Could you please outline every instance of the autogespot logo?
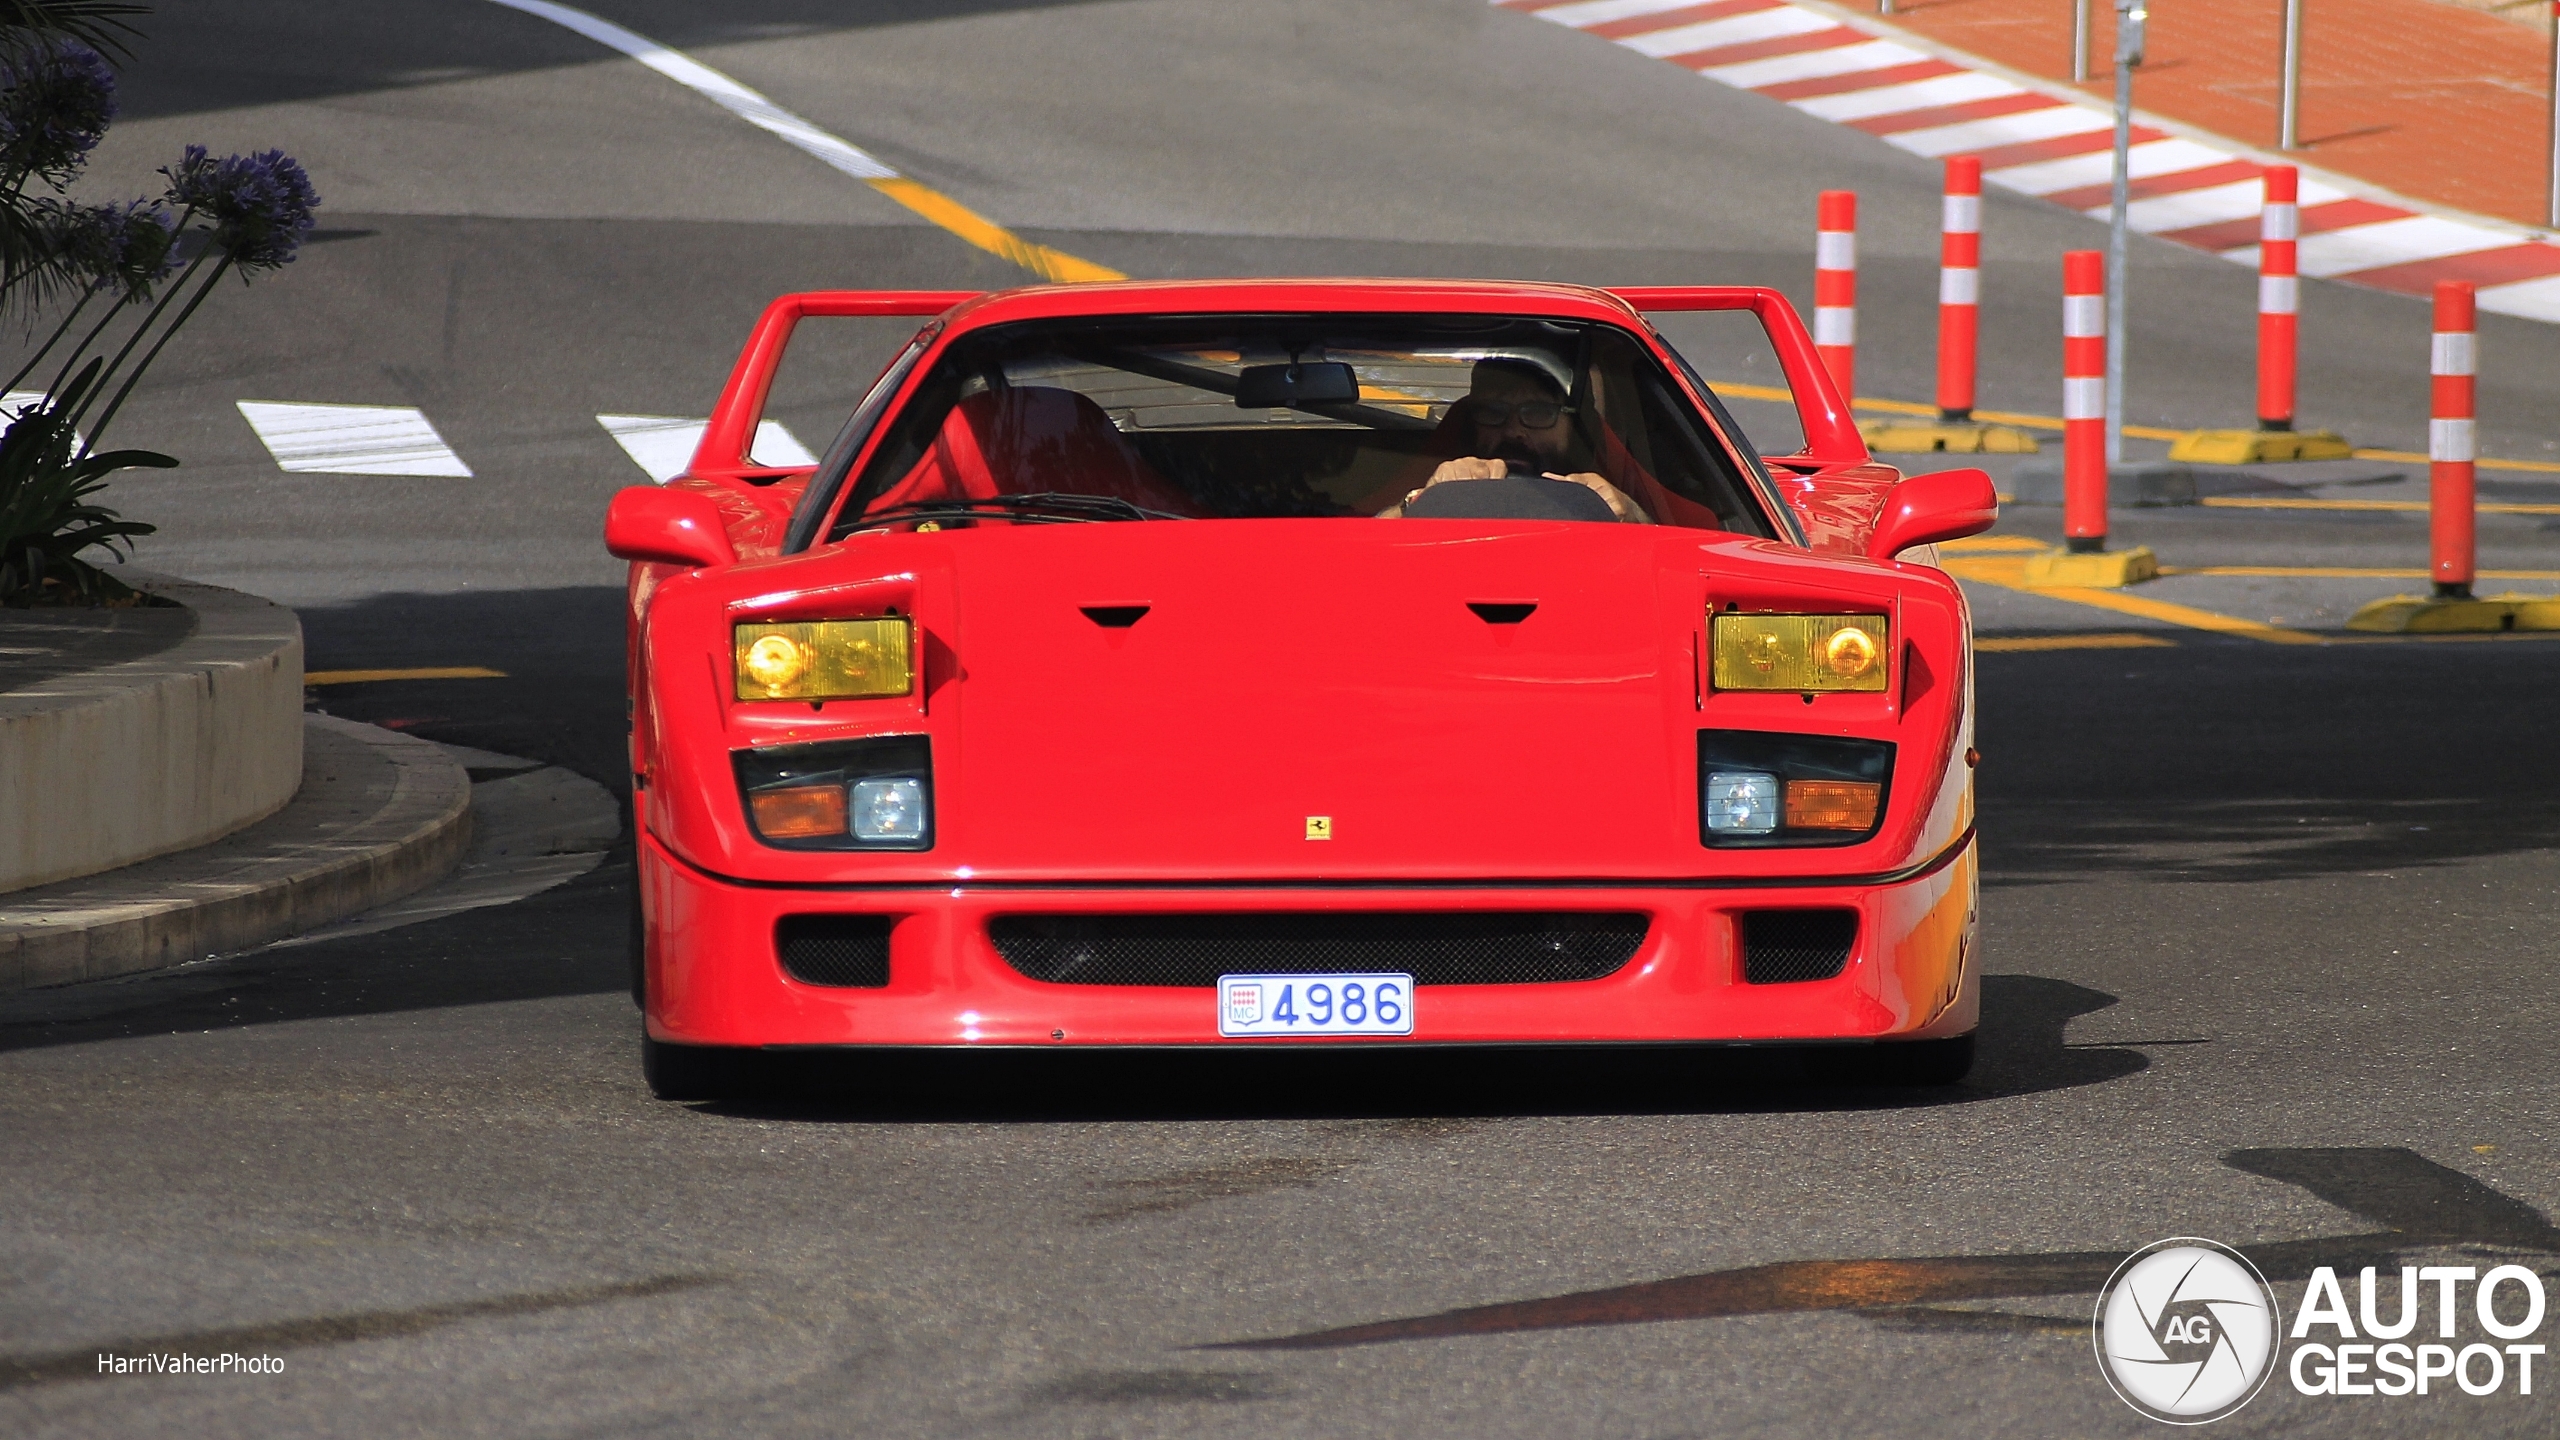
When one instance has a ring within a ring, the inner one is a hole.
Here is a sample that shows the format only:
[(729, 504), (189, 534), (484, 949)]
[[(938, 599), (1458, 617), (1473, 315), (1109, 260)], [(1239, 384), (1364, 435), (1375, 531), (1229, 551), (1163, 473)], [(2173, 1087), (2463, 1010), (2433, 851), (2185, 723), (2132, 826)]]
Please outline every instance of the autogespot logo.
[(2094, 1341), (2101, 1370), (2128, 1405), (2153, 1418), (2175, 1424), (2203, 1424), (2233, 1413), (2252, 1400), (2273, 1372), (2281, 1320), (2273, 1293), (2258, 1270), (2238, 1252), (2209, 1240), (2181, 1237), (2158, 1242), (2134, 1253), (2117, 1269), (2100, 1295), (2094, 1322)]

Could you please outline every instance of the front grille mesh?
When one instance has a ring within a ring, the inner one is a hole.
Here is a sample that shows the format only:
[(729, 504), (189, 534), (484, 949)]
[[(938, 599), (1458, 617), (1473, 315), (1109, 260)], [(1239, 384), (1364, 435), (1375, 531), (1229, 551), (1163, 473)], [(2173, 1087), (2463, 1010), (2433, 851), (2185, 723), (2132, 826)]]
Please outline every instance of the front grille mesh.
[(1632, 958), (1648, 933), (1648, 918), (1638, 913), (1226, 913), (1080, 916), (1002, 916), (989, 922), (990, 939), (1006, 962), (1029, 979), (1062, 984), (1210, 987), (1225, 973), (1397, 972), (1412, 974), (1417, 985), (1533, 984), (1592, 980), (1614, 973)]
[(777, 925), (776, 943), (783, 969), (795, 979), (807, 984), (834, 987), (886, 987), (889, 976), (888, 956), (891, 916), (792, 915), (783, 917)]
[(1753, 984), (1775, 984), (1830, 979), (1843, 972), (1857, 936), (1858, 913), (1847, 909), (1749, 910), (1741, 917), (1744, 980)]

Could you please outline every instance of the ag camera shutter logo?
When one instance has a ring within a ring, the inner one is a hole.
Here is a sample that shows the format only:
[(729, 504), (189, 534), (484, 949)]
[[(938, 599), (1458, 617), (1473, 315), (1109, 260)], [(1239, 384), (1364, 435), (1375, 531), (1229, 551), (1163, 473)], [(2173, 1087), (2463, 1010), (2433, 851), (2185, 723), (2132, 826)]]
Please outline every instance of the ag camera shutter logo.
[(2238, 1252), (2212, 1241), (2178, 1236), (2138, 1250), (2118, 1268), (2099, 1297), (2092, 1335), (2102, 1373), (2125, 1403), (2149, 1417), (2173, 1424), (2192, 1425), (2218, 1420), (2242, 1408), (2260, 1391), (2275, 1368), (2281, 1319), (2273, 1293), (2258, 1270)]

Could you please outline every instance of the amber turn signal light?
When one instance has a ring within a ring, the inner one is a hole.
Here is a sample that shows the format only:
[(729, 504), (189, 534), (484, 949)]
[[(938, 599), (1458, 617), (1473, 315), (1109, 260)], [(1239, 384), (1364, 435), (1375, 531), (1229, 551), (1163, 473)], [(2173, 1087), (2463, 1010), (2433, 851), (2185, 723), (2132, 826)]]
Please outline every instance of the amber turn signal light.
[(744, 623), (734, 626), (735, 694), (738, 700), (817, 700), (905, 695), (913, 689), (912, 629), (905, 617), (786, 623)]
[(1785, 827), (1792, 829), (1864, 831), (1875, 827), (1883, 789), (1877, 782), (1791, 779), (1785, 782), (1783, 804)]
[(752, 791), (749, 797), (755, 827), (760, 835), (769, 839), (806, 839), (846, 835), (848, 828), (847, 791), (842, 784), (822, 784)]
[(1713, 618), (1712, 684), (1716, 690), (1798, 692), (1883, 691), (1887, 684), (1888, 619), (1883, 615), (1750, 614), (1727, 612)]

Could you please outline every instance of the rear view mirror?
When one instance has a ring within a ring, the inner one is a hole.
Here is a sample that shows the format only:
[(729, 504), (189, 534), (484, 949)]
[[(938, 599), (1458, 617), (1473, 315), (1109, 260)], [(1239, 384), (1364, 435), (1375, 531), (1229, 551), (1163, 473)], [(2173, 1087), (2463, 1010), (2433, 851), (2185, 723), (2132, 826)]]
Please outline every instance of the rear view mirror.
[(1303, 363), (1246, 366), (1239, 372), (1236, 402), (1239, 408), (1291, 408), (1310, 404), (1357, 402), (1360, 388), (1352, 365), (1340, 362), (1309, 362)]
[(611, 502), (605, 525), (605, 545), (611, 554), (626, 561), (677, 565), (690, 568), (734, 563), (736, 556), (714, 500), (694, 490), (632, 487), (620, 491)]
[(1888, 491), (1867, 548), (1869, 559), (1889, 561), (1906, 549), (1981, 533), (1997, 522), (1998, 502), (1993, 481), (1983, 469), (1967, 468), (1916, 476), (1903, 480)]

